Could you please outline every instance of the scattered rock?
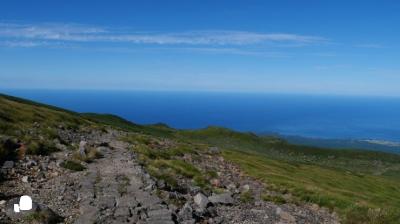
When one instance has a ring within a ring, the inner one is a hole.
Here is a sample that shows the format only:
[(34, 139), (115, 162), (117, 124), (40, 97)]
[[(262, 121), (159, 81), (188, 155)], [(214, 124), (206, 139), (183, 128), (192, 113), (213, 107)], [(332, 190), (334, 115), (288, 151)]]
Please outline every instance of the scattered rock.
[(85, 141), (80, 141), (79, 146), (79, 155), (83, 157), (86, 157), (86, 148), (87, 142)]
[(14, 167), (14, 162), (12, 161), (5, 161), (2, 167), (4, 169), (10, 169)]
[(250, 190), (250, 186), (247, 184), (243, 185), (241, 188), (241, 192), (248, 192)]
[(62, 218), (49, 208), (47, 206), (33, 202), (32, 205), (32, 209), (27, 211), (22, 211), (22, 210), (18, 213), (14, 213), (14, 204), (19, 204), (19, 196), (18, 198), (14, 198), (10, 200), (6, 203), (6, 209), (5, 211), (8, 217), (15, 221), (21, 220), (24, 219), (34, 219), (31, 221), (34, 221), (38, 223), (49, 224), (59, 223), (62, 219)]
[(34, 166), (37, 166), (37, 162), (34, 160), (28, 160), (24, 165), (26, 168), (30, 168)]
[(220, 187), (221, 185), (220, 181), (217, 179), (215, 178), (210, 181), (210, 182), (213, 187)]
[(96, 148), (96, 151), (100, 153), (101, 154), (103, 154), (109, 150), (109, 148), (105, 146), (100, 146)]
[(296, 221), (295, 217), (290, 214), (289, 213), (284, 211), (280, 208), (278, 207), (276, 210), (276, 214), (280, 216), (281, 222), (290, 224), (295, 223), (296, 223)]
[(234, 199), (232, 197), (230, 192), (226, 192), (228, 193), (216, 194), (211, 195), (213, 196), (208, 197), (209, 201), (214, 204), (223, 204), (232, 205), (234, 203)]
[(188, 201), (182, 208), (179, 212), (178, 214), (179, 218), (179, 221), (193, 220), (193, 216), (192, 214), (193, 210)]
[(161, 189), (163, 189), (167, 186), (166, 185), (164, 180), (158, 180), (157, 183), (157, 187)]
[(60, 143), (56, 143), (55, 146), (55, 148), (61, 151), (65, 151), (69, 148), (65, 145)]
[(22, 178), (22, 182), (27, 183), (29, 182), (29, 176), (23, 176)]
[(202, 210), (206, 208), (210, 201), (209, 200), (204, 194), (200, 193), (196, 194), (198, 195), (195, 195), (193, 199), (195, 204)]
[(209, 150), (212, 154), (216, 154), (220, 153), (220, 149), (217, 147), (210, 147)]

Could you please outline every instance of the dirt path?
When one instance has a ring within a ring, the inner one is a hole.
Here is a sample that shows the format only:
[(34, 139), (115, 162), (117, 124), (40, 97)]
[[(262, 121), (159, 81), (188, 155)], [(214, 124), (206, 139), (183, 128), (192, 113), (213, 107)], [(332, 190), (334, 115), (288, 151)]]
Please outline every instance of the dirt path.
[(80, 216), (75, 223), (92, 223), (96, 222), (103, 223), (174, 223), (172, 220), (172, 214), (166, 205), (162, 204), (159, 198), (144, 190), (145, 184), (142, 177), (143, 173), (141, 169), (132, 157), (133, 155), (124, 148), (117, 148), (111, 149), (106, 147), (104, 153), (104, 158), (100, 159), (93, 163), (89, 164), (86, 173), (79, 182), (80, 184), (80, 200), (79, 204)]

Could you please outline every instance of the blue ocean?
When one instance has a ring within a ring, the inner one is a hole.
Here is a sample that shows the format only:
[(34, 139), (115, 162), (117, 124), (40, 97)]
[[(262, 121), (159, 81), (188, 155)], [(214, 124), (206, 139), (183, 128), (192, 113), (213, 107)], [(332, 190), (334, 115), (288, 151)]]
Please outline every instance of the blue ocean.
[(241, 131), (251, 131), (257, 133), (275, 133), (283, 135), (292, 135), (317, 138), (344, 139), (374, 139), (400, 142), (400, 98), (380, 97), (362, 97), (273, 94), (231, 93), (177, 92), (123, 91), (104, 91), (50, 90), (4, 90), (0, 92), (65, 108), (79, 112), (90, 112), (115, 114), (133, 122), (142, 124), (165, 123), (174, 128), (187, 129), (203, 128), (209, 126), (222, 126)]

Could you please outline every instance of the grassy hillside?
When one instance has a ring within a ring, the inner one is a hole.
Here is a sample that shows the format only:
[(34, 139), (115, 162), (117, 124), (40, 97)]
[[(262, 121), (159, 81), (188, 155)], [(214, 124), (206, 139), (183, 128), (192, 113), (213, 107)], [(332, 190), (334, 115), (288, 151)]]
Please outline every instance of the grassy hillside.
[[(294, 202), (299, 201), (312, 202), (336, 211), (349, 223), (398, 223), (400, 218), (400, 155), (379, 152), (355, 150), (336, 150), (294, 145), (273, 137), (259, 137), (250, 133), (239, 133), (223, 128), (211, 127), (203, 130), (183, 131), (179, 133), (181, 138), (218, 146), (224, 149), (224, 156), (233, 162), (239, 164), (246, 173), (266, 183), (268, 187), (267, 191), (274, 191), (273, 197), (266, 195), (267, 198), (281, 202), (290, 201)], [(287, 201), (284, 197), (288, 195), (293, 195)]]
[[(265, 182), (267, 187), (264, 198), (279, 203), (291, 203), (312, 202), (336, 211), (342, 216), (346, 223), (398, 223), (400, 211), (400, 155), (379, 152), (356, 150), (338, 150), (294, 145), (275, 137), (261, 137), (251, 133), (242, 133), (223, 128), (214, 127), (198, 130), (176, 130), (162, 124), (151, 125), (147, 126), (135, 124), (113, 115), (89, 114), (80, 114), (54, 107), (4, 95), (0, 95), (0, 154), (0, 161), (14, 157), (13, 149), (17, 139), (27, 145), (28, 153), (45, 154), (55, 150), (53, 140), (58, 138), (56, 128), (78, 130), (89, 127), (94, 128), (109, 126), (145, 136), (143, 139), (160, 138), (172, 139), (185, 145), (218, 146), (223, 152), (225, 158), (239, 165), (247, 174)], [(158, 167), (161, 160), (165, 162), (165, 154), (156, 160), (152, 156), (160, 154), (156, 152), (146, 151), (149, 167)], [(182, 173), (190, 164), (181, 165), (179, 161), (170, 161), (168, 165)], [(201, 176), (196, 170), (189, 175)], [(12, 139), (12, 141), (5, 142), (5, 139)], [(192, 151), (185, 148), (185, 152)]]
[(84, 125), (89, 125), (91, 123), (81, 118), (79, 114), (59, 108), (30, 101), (14, 97), (4, 95), (0, 95), (0, 135), (1, 139), (0, 150), (0, 162), (8, 158), (18, 156), (14, 153), (17, 142), (17, 140), (23, 142), (27, 151), (25, 152), (20, 151), (20, 153), (35, 154), (46, 154), (56, 150), (54, 146), (53, 140), (58, 138), (55, 129), (60, 127), (68, 129), (78, 129)]

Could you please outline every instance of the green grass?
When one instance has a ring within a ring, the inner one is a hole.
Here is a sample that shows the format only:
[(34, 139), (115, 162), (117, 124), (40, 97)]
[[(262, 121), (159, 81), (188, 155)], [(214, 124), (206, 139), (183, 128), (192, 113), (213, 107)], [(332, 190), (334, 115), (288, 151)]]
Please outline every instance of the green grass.
[[(223, 128), (214, 127), (198, 130), (175, 130), (164, 124), (146, 125), (138, 125), (113, 115), (93, 114), (80, 114), (51, 106), (0, 94), (0, 137), (18, 139), (26, 144), (26, 154), (49, 154), (55, 151), (53, 140), (59, 138), (56, 130), (60, 125), (65, 129), (80, 130), (87, 128), (104, 129), (108, 126), (130, 132), (129, 136), (123, 139), (136, 145), (133, 150), (138, 154), (139, 162), (144, 165), (151, 175), (163, 180), (172, 187), (179, 188), (179, 178), (192, 179), (194, 184), (208, 190), (210, 187), (209, 180), (217, 176), (214, 170), (203, 170), (183, 160), (184, 155), (190, 154), (194, 160), (202, 153), (206, 153), (209, 146), (217, 146), (221, 149), (225, 158), (239, 165), (248, 174), (266, 183), (267, 188), (263, 198), (276, 203), (295, 202), (293, 203), (310, 202), (338, 211), (345, 223), (355, 223), (382, 224), (400, 223), (400, 155), (371, 151), (339, 149), (340, 150), (294, 145), (276, 137), (261, 137), (251, 133), (242, 133)], [(6, 145), (0, 143), (0, 161), (17, 156)], [(79, 171), (85, 168), (75, 161), (66, 161), (62, 165), (68, 169)], [(239, 195), (243, 202), (251, 202), (250, 194)], [(167, 146), (162, 144), (165, 139), (175, 144)], [(284, 195), (293, 195), (288, 200)], [(98, 157), (93, 153), (93, 159)]]
[(314, 165), (301, 164), (291, 163), (270, 159), (263, 155), (255, 153), (246, 153), (230, 150), (224, 152), (224, 156), (228, 159), (240, 165), (243, 170), (249, 175), (254, 177), (264, 182), (269, 186), (271, 190), (276, 190), (293, 194), (299, 201), (304, 201), (318, 204), (331, 209), (336, 210), (345, 218), (347, 213), (355, 208), (364, 208), (367, 212), (369, 208), (380, 208), (384, 211), (389, 211), (393, 209), (400, 212), (400, 193), (399, 182), (394, 181), (377, 176), (369, 175), (359, 175), (338, 169), (330, 168), (325, 168)]
[(77, 162), (69, 160), (62, 162), (61, 165), (62, 167), (73, 171), (82, 171), (86, 169), (84, 166)]

